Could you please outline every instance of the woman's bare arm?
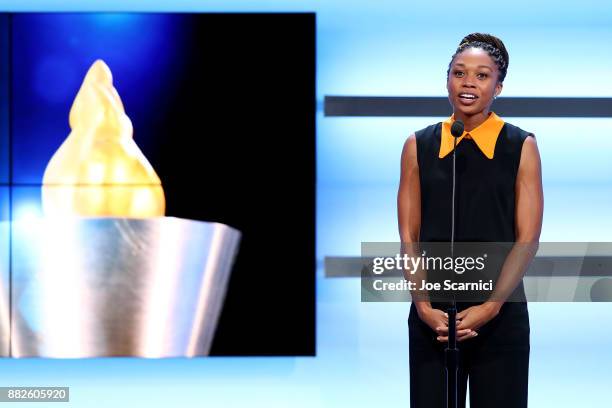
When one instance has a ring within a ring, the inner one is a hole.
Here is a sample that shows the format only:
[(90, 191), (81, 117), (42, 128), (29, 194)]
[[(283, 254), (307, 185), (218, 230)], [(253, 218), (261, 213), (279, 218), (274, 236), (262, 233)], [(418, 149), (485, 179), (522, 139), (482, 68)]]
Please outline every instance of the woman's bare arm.
[(419, 239), (419, 235), (421, 219), (419, 170), (417, 161), (416, 144), (416, 138), (413, 133), (406, 141), (402, 150), (401, 163), (401, 170), (397, 201), (399, 230), (401, 241), (407, 243), (416, 243)]
[[(417, 158), (416, 137), (413, 133), (406, 141), (403, 148), (401, 162), (401, 170), (400, 181), (397, 200), (399, 232), (402, 244), (402, 255), (406, 254), (410, 257), (418, 257), (420, 254), (418, 243), (421, 223), (421, 198), (419, 172)], [(420, 268), (412, 273), (405, 273), (406, 280), (413, 282), (417, 289), (411, 291), (412, 299), (420, 314), (424, 308), (431, 309), (431, 304), (427, 292), (419, 290), (422, 281), (426, 279), (426, 271)]]
[(502, 304), (507, 300), (522, 278), (537, 251), (542, 225), (544, 204), (540, 156), (535, 138), (529, 136), (523, 144), (516, 182), (515, 225), (515, 231), (516, 241), (503, 266), (494, 291), (489, 302), (497, 312)]
[(463, 328), (467, 327), (475, 329), (481, 326), (497, 314), (504, 303), (512, 293), (522, 278), (537, 251), (542, 224), (544, 204), (540, 156), (535, 138), (528, 137), (523, 144), (515, 188), (515, 218), (516, 240), (504, 263), (494, 290), (488, 301), (479, 306), (468, 309), (458, 314), (459, 318), (465, 318), (458, 328)]
[[(402, 255), (406, 254), (410, 257), (418, 256), (418, 246), (421, 218), (419, 169), (418, 167), (416, 145), (416, 138), (413, 133), (406, 141), (403, 148), (401, 159), (401, 170), (397, 201), (399, 233), (402, 245)], [(430, 305), (425, 293), (413, 290), (411, 293), (417, 307)], [(414, 274), (405, 273), (405, 279), (414, 282), (419, 286), (418, 282), (425, 277), (425, 272), (421, 270), (417, 270)]]
[[(420, 253), (418, 244), (421, 224), (421, 196), (419, 172), (417, 157), (416, 137), (413, 133), (406, 141), (403, 148), (401, 160), (401, 174), (397, 200), (399, 233), (402, 243), (402, 252), (411, 257), (419, 257)], [(427, 271), (419, 267), (413, 274), (407, 272), (405, 278), (414, 283), (417, 289), (411, 291), (412, 299), (421, 320), (437, 333), (439, 340), (448, 335), (448, 317), (444, 311), (432, 308), (427, 291), (418, 290), (422, 281), (426, 280)], [(459, 341), (474, 335), (471, 329), (465, 329), (457, 332)]]

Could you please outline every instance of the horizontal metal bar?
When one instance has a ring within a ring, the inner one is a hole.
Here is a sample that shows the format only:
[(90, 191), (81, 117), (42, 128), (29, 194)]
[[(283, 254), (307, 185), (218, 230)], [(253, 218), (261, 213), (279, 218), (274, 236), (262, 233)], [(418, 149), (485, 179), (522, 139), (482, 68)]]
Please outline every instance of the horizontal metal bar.
[[(324, 115), (330, 117), (346, 116), (367, 117), (408, 117), (449, 116), (452, 111), (447, 97), (391, 97), (369, 96), (325, 96), (324, 103)], [(612, 98), (534, 97), (505, 97), (496, 99), (491, 108), (499, 115), (505, 117), (612, 117)]]

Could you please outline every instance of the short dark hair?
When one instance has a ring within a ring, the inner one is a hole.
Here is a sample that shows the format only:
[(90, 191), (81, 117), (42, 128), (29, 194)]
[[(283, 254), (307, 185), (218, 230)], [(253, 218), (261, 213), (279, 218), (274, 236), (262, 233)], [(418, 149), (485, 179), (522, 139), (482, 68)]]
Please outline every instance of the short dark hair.
[(450, 66), (457, 55), (469, 48), (478, 48), (482, 49), (488, 53), (498, 67), (499, 73), (498, 81), (503, 82), (506, 76), (509, 63), (509, 55), (503, 42), (498, 38), (490, 34), (478, 33), (473, 33), (464, 37), (453, 55), (447, 71), (447, 78), (450, 71)]

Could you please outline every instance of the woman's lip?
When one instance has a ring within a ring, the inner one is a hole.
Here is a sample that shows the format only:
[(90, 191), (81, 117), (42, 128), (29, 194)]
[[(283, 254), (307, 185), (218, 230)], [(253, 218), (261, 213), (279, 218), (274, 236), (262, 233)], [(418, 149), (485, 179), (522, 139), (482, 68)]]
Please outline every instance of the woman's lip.
[(459, 100), (461, 104), (468, 106), (474, 104), (477, 100), (479, 98), (473, 98), (473, 99), (461, 97), (462, 96), (458, 96), (458, 100)]

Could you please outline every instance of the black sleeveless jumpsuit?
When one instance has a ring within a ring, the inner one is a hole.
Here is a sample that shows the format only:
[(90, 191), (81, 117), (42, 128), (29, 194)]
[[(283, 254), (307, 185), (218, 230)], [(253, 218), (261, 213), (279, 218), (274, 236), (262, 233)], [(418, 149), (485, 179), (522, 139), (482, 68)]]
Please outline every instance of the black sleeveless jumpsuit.
[[(515, 185), (523, 143), (527, 137), (533, 135), (506, 122), (497, 139), (493, 160), (485, 157), (473, 140), (465, 138), (456, 146), (456, 179), (455, 242), (515, 242)], [(478, 330), (479, 336), (457, 343), (460, 350), (459, 386), (459, 406), (464, 408), (468, 376), (470, 387), (470, 408), (518, 408), (527, 407), (529, 353), (529, 319), (526, 301), (504, 303), (498, 315)], [(438, 155), (440, 147), (442, 123), (438, 123), (416, 132), (417, 155), (420, 177), (421, 199), (421, 242), (451, 242), (452, 153), (440, 159)], [(437, 334), (419, 318), (414, 304), (411, 304), (409, 319), (410, 399), (412, 408), (445, 408), (444, 344), (436, 340)], [(513, 295), (524, 299), (524, 288), (521, 280)], [(457, 303), (458, 312), (475, 303)], [(432, 302), (432, 307), (445, 310), (446, 304)]]

